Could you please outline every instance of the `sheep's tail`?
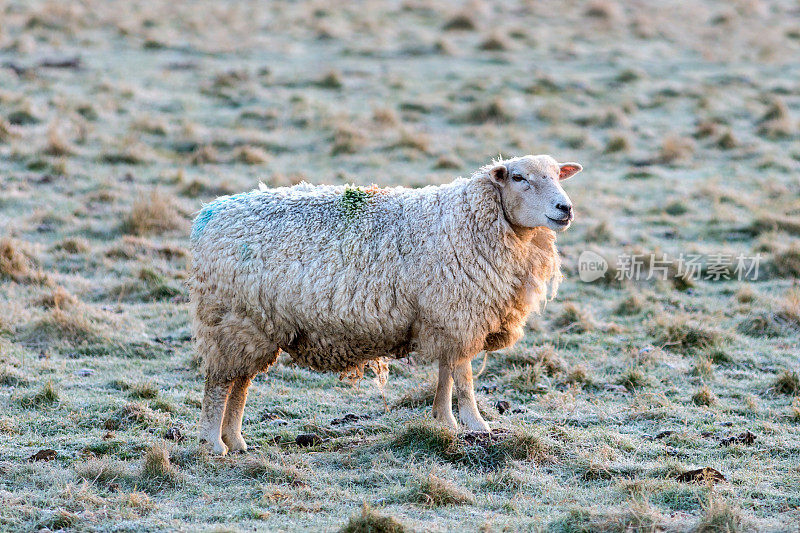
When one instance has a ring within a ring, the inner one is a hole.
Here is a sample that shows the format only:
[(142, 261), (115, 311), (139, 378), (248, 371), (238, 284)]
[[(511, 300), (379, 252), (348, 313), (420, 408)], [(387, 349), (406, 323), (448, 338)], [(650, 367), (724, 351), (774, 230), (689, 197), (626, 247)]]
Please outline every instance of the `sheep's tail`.
[(486, 369), (488, 357), (488, 351), (484, 351), (484, 356), (483, 361), (481, 367), (478, 371), (474, 376), (474, 378), (478, 378), (479, 377), (483, 374)]

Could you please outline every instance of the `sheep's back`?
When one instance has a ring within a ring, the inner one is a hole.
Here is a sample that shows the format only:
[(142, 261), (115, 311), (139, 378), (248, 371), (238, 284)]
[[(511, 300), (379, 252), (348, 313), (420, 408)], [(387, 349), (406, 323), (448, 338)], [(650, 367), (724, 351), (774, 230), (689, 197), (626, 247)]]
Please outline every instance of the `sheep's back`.
[(415, 315), (415, 299), (407, 290), (405, 266), (414, 247), (413, 238), (404, 230), (404, 210), (416, 201), (391, 191), (368, 195), (354, 205), (341, 205), (346, 189), (339, 187), (318, 187), (314, 189), (257, 191), (220, 199), (204, 207), (193, 225), (193, 298), (209, 298), (224, 302), (251, 318), (257, 318), (265, 334), (274, 338), (283, 348), (313, 367), (331, 370), (341, 370), (359, 361), (406, 350)]

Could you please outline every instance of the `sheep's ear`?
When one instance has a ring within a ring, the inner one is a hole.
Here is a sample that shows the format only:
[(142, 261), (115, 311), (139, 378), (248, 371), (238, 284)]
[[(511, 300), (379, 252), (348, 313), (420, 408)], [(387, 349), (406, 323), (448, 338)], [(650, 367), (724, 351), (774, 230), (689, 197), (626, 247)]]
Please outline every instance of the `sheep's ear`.
[(573, 162), (569, 162), (560, 164), (560, 171), (559, 180), (565, 180), (582, 171), (582, 167), (580, 164)]
[(489, 170), (489, 175), (492, 181), (500, 185), (504, 185), (507, 181), (508, 175), (508, 171), (506, 166), (502, 165), (497, 165)]

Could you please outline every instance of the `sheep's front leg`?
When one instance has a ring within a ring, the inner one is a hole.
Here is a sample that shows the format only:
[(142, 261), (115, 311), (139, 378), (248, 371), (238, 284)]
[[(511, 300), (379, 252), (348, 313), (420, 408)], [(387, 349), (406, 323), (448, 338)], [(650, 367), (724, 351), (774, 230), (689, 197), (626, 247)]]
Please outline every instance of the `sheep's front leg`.
[(473, 377), (471, 363), (471, 359), (466, 359), (455, 366), (453, 374), (458, 402), (459, 416), (462, 423), (471, 430), (476, 431), (490, 431), (490, 427), (482, 417), (478, 410), (474, 392)]
[(231, 382), (213, 382), (206, 378), (205, 392), (202, 404), (200, 423), (199, 439), (208, 443), (211, 447), (214, 453), (222, 455), (227, 454), (228, 448), (221, 439), (221, 428), (226, 405), (231, 387)]
[(244, 408), (246, 402), (248, 389), (251, 383), (251, 377), (240, 377), (234, 381), (228, 398), (222, 425), (221, 437), (230, 452), (246, 452), (247, 446), (242, 436), (241, 431)]
[(457, 423), (452, 411), (452, 395), (453, 385), (452, 368), (445, 360), (439, 360), (439, 366), (438, 381), (433, 404), (433, 417), (445, 424), (453, 428), (457, 428)]

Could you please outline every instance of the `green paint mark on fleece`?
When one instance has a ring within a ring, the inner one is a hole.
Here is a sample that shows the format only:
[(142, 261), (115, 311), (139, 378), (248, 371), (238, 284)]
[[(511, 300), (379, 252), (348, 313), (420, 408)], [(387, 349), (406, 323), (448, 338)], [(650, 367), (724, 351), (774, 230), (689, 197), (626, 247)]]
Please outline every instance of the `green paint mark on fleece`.
[(377, 188), (364, 189), (360, 187), (353, 187), (347, 186), (339, 202), (338, 206), (347, 220), (351, 221), (361, 214), (371, 198), (375, 196)]

